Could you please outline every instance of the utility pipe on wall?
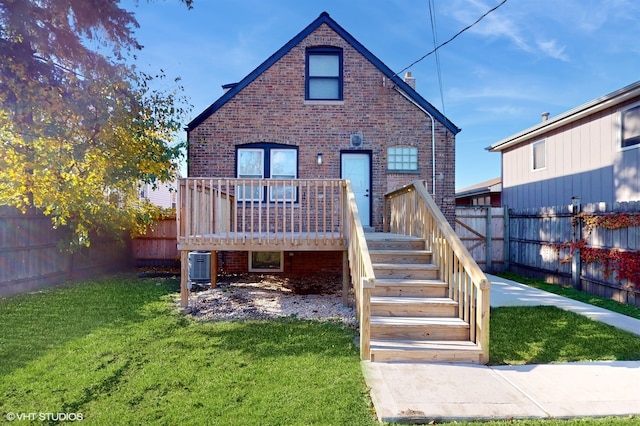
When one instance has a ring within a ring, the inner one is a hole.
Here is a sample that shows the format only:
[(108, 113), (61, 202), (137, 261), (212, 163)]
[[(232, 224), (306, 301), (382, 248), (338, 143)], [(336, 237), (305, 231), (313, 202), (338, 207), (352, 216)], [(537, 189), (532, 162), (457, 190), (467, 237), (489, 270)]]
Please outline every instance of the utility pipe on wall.
[(430, 118), (431, 122), (431, 134), (432, 156), (432, 195), (436, 195), (436, 183), (435, 179), (436, 177), (435, 144), (435, 121), (433, 116), (426, 110), (407, 95), (402, 91), (397, 88), (397, 85), (392, 88), (396, 91), (426, 114)]

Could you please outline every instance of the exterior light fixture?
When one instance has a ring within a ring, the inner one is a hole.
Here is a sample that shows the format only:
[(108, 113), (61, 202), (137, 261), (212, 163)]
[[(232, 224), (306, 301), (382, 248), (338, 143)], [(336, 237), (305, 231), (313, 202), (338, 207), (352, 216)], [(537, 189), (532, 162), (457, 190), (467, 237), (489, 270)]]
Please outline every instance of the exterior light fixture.
[(318, 165), (322, 165), (323, 163), (323, 155), (322, 153), (318, 153), (317, 156), (317, 163)]

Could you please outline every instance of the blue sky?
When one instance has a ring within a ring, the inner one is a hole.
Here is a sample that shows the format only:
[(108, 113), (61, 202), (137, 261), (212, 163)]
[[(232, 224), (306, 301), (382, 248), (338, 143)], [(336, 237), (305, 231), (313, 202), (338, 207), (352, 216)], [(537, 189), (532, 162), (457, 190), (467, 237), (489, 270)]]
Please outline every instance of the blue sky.
[[(551, 117), (640, 80), (640, 3), (636, 0), (510, 0), (476, 25), (439, 50), (441, 85), (435, 55), (431, 55), (409, 69), (417, 81), (417, 91), (463, 130), (456, 136), (456, 188), (460, 189), (500, 175), (500, 155), (484, 150), (491, 144), (540, 122), (542, 112), (549, 112)], [(142, 70), (153, 72), (161, 68), (170, 78), (179, 77), (193, 108), (188, 118), (193, 118), (222, 95), (221, 85), (239, 81), (325, 11), (344, 28), (394, 71), (399, 71), (432, 50), (434, 43), (428, 0), (196, 0), (191, 11), (175, 0), (137, 1), (124, 0), (122, 6), (134, 12), (141, 27), (136, 32), (137, 39), (144, 47), (137, 63)], [(433, 0), (437, 43), (442, 44), (502, 0)]]

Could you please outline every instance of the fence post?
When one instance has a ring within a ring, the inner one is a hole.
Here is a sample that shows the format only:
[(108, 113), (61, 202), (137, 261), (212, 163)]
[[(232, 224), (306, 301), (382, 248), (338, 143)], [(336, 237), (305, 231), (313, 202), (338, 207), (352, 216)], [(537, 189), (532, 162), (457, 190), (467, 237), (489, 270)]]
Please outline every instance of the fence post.
[(581, 290), (581, 272), (580, 249), (577, 243), (581, 242), (581, 220), (578, 215), (581, 210), (581, 204), (580, 197), (573, 196), (571, 200), (573, 235), (573, 240), (572, 271), (572, 286), (577, 290)]
[(486, 262), (485, 267), (487, 272), (492, 272), (492, 227), (492, 207), (487, 205), (486, 226), (485, 238), (486, 242)]
[(504, 227), (503, 236), (504, 234), (503, 249), (503, 257), (504, 265), (503, 267), (505, 271), (509, 271), (510, 267), (510, 223), (509, 208), (507, 204), (503, 206)]

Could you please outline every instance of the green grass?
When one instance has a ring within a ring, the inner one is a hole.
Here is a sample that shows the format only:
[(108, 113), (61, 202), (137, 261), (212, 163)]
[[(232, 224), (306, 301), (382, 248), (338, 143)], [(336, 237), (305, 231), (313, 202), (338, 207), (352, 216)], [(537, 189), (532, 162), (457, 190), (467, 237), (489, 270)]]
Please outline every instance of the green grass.
[(490, 365), (511, 364), (532, 364), (603, 360), (640, 360), (640, 337), (608, 325), (594, 321), (581, 315), (550, 306), (541, 306), (537, 307), (505, 307), (491, 309), (490, 338)]
[(1, 332), (0, 337), (0, 420), (8, 413), (81, 413), (88, 424), (292, 424), (375, 424), (359, 362), (358, 349), (354, 346), (355, 331), (334, 323), (291, 320), (244, 322), (202, 323), (175, 313), (170, 301), (178, 287), (175, 280), (142, 280), (127, 275), (1, 300), (0, 301)]
[[(131, 275), (120, 275), (97, 280), (0, 300), (0, 424), (8, 413), (83, 413), (84, 424), (113, 425), (127, 424), (318, 425), (376, 425), (359, 361), (358, 349), (354, 344), (355, 330), (336, 323), (294, 320), (203, 323), (178, 314), (173, 303), (179, 283), (172, 279), (139, 279)], [(552, 308), (500, 308), (492, 311), (492, 363), (557, 362), (582, 359), (624, 359), (640, 355), (637, 343), (607, 326)], [(490, 426), (514, 425), (533, 426), (625, 425), (640, 424), (640, 419), (605, 418), (564, 421), (534, 420), (484, 423)]]
[(542, 290), (586, 303), (628, 316), (638, 319), (640, 319), (640, 307), (621, 303), (584, 292), (576, 290), (571, 287), (566, 287), (555, 284), (548, 283), (541, 279), (527, 277), (510, 272), (502, 272), (497, 274), (498, 276), (530, 286)]

